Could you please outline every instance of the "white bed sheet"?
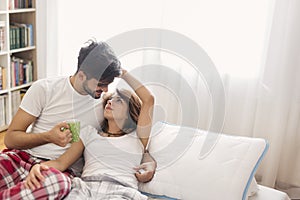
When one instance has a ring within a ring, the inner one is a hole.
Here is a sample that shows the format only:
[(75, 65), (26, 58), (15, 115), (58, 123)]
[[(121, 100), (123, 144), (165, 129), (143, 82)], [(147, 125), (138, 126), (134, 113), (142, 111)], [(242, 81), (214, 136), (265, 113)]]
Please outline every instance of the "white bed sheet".
[[(286, 193), (280, 191), (267, 187), (259, 185), (258, 186), (258, 190), (256, 194), (248, 198), (250, 199), (247, 200), (290, 200), (290, 199)], [(149, 198), (149, 200), (162, 200), (162, 198), (153, 198)], [(168, 198), (163, 198), (165, 200)]]
[(248, 199), (249, 200), (290, 200), (290, 199), (286, 193), (280, 191), (267, 187), (259, 185), (258, 184), (258, 188), (259, 188), (257, 193)]

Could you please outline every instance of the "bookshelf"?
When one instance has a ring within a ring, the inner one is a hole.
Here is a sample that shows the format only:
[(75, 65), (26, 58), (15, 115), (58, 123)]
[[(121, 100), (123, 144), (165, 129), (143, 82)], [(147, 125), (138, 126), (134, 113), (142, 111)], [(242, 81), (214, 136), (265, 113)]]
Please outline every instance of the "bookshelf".
[(37, 77), (37, 69), (36, 62), (37, 64), (36, 39), (36, 0), (0, 0), (0, 132), (6, 130), (20, 103), (22, 97), (26, 91)]

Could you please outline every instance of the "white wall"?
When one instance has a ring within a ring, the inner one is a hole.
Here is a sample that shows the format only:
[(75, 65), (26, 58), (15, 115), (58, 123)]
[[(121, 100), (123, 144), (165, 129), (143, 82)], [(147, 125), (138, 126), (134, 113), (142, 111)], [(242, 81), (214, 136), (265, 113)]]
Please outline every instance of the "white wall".
[(56, 76), (58, 75), (58, 45), (58, 31), (57, 26), (58, 28), (57, 4), (57, 0), (46, 1), (40, 0), (36, 0), (36, 5), (37, 9), (36, 14), (37, 34), (37, 53), (38, 51), (37, 60), (38, 72), (37, 74), (39, 79), (47, 77)]
[(270, 24), (269, 18), (270, 14), (269, 10), (272, 0), (254, 1), (250, 1), (242, 2), (238, 0), (231, 0), (225, 1), (219, 0), (203, 1), (189, 0), (184, 2), (177, 0), (159, 0), (147, 1), (143, 0), (121, 1), (114, 0), (110, 1), (103, 1), (87, 0), (83, 3), (75, 3), (75, 1), (67, 0), (60, 1), (56, 0), (46, 1), (37, 0), (38, 8), (38, 45), (39, 59), (38, 63), (39, 69), (39, 77), (53, 76), (70, 74), (74, 73), (74, 68), (76, 67), (78, 51), (85, 41), (90, 38), (94, 37), (99, 40), (106, 40), (113, 36), (132, 29), (152, 27), (169, 29), (183, 34), (189, 37), (202, 46), (212, 59), (217, 67), (224, 73), (230, 73), (239, 76), (257, 76), (261, 64), (264, 42), (266, 34), (266, 24)]

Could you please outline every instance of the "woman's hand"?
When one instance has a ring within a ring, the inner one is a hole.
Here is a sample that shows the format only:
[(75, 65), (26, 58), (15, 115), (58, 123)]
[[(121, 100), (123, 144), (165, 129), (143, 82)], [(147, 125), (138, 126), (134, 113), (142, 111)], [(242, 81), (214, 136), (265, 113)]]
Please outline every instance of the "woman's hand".
[(128, 71), (122, 68), (121, 71), (121, 76), (120, 74), (119, 78), (122, 78), (127, 72)]
[(143, 153), (143, 157), (141, 163), (143, 163), (139, 166), (135, 168), (133, 168), (137, 171), (135, 174), (136, 177), (139, 182), (143, 182), (143, 183), (151, 181), (154, 176), (157, 165), (156, 161), (155, 160), (146, 149), (145, 153)]
[(28, 189), (35, 190), (37, 188), (41, 187), (41, 182), (43, 182), (45, 180), (41, 172), (41, 171), (46, 170), (50, 169), (49, 168), (47, 165), (41, 164), (35, 164), (31, 169), (29, 174), (28, 175), (25, 180), (25, 187)]
[(137, 172), (135, 174), (136, 177), (139, 182), (145, 183), (151, 181), (154, 176), (156, 167), (156, 163), (152, 162), (146, 162), (135, 168), (134, 168)]

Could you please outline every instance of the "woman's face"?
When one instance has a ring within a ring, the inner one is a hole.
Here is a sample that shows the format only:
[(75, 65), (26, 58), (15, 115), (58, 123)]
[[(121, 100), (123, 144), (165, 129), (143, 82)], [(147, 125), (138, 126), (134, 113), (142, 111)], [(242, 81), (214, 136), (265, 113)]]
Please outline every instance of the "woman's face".
[(104, 118), (109, 119), (120, 120), (124, 120), (128, 118), (128, 103), (121, 98), (117, 93), (116, 93), (112, 95), (107, 102), (104, 108)]

